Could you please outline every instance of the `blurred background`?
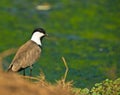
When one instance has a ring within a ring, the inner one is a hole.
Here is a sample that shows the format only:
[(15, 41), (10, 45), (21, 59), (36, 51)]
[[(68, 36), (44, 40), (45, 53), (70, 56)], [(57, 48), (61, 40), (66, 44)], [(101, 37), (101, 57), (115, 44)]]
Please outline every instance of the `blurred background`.
[[(43, 51), (41, 57), (38, 62), (34, 65), (33, 72), (33, 76), (39, 76), (41, 69), (46, 76), (46, 79), (51, 82), (55, 82), (55, 80), (58, 80), (63, 76), (65, 71), (65, 67), (61, 58), (63, 55), (68, 63), (69, 71), (67, 77), (67, 81), (74, 80), (74, 86), (79, 87), (92, 87), (96, 82), (100, 82), (107, 78), (111, 79), (115, 79), (120, 77), (120, 22), (120, 0), (11, 0), (13, 1), (7, 0), (0, 0), (0, 64), (4, 69), (6, 71), (15, 54), (16, 50), (25, 42), (30, 39), (32, 31), (37, 27), (43, 27), (49, 35), (49, 37), (43, 40)], [(28, 76), (29, 74), (29, 70), (27, 70)]]

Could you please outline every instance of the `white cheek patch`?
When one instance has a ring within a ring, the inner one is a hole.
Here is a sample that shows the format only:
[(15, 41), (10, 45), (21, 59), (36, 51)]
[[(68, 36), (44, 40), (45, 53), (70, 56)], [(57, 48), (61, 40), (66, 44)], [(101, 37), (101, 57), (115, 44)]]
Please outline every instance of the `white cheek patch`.
[(36, 33), (33, 33), (31, 40), (37, 43), (38, 45), (42, 45), (41, 42), (40, 38), (44, 36), (44, 34), (39, 32), (34, 32)]
[(42, 38), (40, 37), (44, 36), (44, 34), (39, 32), (36, 32), (32, 35), (36, 38)]

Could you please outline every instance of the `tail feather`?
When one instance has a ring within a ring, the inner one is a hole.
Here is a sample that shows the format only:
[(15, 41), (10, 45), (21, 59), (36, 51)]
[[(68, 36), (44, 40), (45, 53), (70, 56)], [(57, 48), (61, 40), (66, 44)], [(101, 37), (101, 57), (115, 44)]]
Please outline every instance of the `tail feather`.
[(13, 72), (12, 69), (12, 65), (10, 65), (7, 70), (7, 72)]
[(8, 68), (7, 72), (13, 72), (11, 68)]

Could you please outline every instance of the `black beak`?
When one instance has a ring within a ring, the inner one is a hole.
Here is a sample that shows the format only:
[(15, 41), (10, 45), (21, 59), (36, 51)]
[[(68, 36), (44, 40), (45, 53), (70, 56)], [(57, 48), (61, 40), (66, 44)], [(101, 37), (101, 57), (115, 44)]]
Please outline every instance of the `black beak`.
[(45, 34), (45, 36), (48, 36), (48, 34)]

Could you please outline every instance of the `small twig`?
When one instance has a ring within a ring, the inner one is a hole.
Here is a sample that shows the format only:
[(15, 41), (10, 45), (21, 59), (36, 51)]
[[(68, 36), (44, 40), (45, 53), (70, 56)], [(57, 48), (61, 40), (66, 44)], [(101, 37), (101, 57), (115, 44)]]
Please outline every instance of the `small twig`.
[(29, 76), (20, 76), (27, 79), (37, 80), (37, 81), (41, 79), (38, 78)]
[(6, 50), (2, 52), (0, 52), (0, 57), (3, 58), (4, 58), (16, 52), (17, 49), (16, 48), (13, 48)]
[(2, 67), (2, 62), (4, 58), (16, 52), (18, 50), (16, 48), (12, 48), (7, 50), (6, 50), (2, 52), (0, 52), (0, 70)]
[(63, 81), (65, 82), (68, 72), (69, 68), (68, 70), (68, 66), (64, 57), (62, 57), (63, 62), (66, 68), (65, 75), (64, 73)]

